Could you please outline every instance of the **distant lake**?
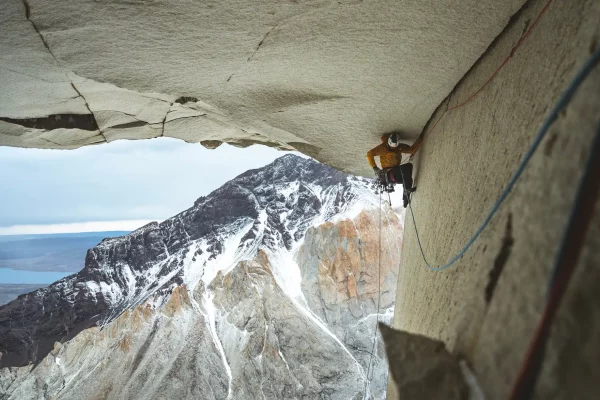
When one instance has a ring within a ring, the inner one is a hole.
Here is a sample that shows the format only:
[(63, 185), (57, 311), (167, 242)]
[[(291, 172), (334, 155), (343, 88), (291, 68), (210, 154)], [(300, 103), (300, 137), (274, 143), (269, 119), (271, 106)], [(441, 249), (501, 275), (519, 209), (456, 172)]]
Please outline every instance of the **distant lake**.
[(50, 284), (74, 273), (75, 272), (64, 272), (42, 271), (15, 270), (7, 268), (0, 268), (0, 284)]
[[(11, 299), (22, 293), (33, 290), (32, 285), (47, 286), (69, 275), (76, 273), (84, 267), (87, 250), (95, 246), (105, 238), (122, 236), (129, 232), (119, 231), (110, 231), (108, 232), (93, 232), (62, 234), (23, 235), (7, 236), (0, 236), (0, 286), (0, 295), (12, 293)], [(12, 284), (19, 284), (23, 287), (8, 287)], [(4, 301), (8, 301), (5, 297)]]
[[(28, 235), (14, 236), (0, 236), (0, 268), (16, 270), (58, 272), (67, 274), (79, 271), (84, 267), (87, 250), (95, 246), (105, 238), (121, 236), (128, 233), (119, 231), (112, 232), (98, 232), (63, 234)], [(33, 283), (44, 283), (37, 281)], [(27, 283), (23, 281), (17, 283)]]

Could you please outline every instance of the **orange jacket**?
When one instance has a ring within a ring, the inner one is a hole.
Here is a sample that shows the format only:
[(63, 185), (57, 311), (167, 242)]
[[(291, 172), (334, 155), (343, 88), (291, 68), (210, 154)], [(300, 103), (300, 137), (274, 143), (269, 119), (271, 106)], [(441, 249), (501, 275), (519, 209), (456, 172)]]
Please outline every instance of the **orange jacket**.
[(387, 141), (389, 135), (383, 135), (380, 139), (384, 142), (367, 152), (367, 158), (370, 166), (372, 167), (376, 166), (374, 157), (379, 156), (381, 167), (384, 169), (391, 168), (400, 164), (402, 160), (402, 154), (413, 154), (418, 147), (418, 140), (412, 147), (406, 144), (400, 143), (396, 149), (389, 148)]

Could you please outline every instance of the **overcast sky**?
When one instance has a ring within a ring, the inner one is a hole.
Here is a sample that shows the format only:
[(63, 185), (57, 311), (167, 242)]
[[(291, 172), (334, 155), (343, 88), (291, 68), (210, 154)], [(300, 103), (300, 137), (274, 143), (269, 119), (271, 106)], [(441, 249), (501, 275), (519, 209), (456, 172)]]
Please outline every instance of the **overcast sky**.
[(208, 150), (198, 144), (188, 144), (180, 140), (162, 138), (149, 140), (124, 141), (72, 150), (47, 150), (0, 147), (0, 234), (40, 233), (100, 230), (130, 230), (152, 220), (166, 219), (192, 206), (197, 198), (208, 193), (246, 170), (266, 165), (285, 153), (263, 146), (254, 146), (244, 149), (223, 145), (215, 150)]

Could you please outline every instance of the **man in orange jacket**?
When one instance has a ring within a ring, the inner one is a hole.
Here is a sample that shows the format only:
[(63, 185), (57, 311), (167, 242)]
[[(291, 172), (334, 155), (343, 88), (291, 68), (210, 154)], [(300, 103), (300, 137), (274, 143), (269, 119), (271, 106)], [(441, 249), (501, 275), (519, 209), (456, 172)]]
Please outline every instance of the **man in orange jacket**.
[[(401, 165), (402, 159), (402, 154), (413, 154), (419, 146), (418, 140), (412, 147), (399, 141), (398, 133), (391, 133), (381, 137), (383, 143), (379, 145), (367, 152), (367, 158), (370, 165), (379, 179), (383, 173), (392, 183), (403, 183), (404, 187), (404, 192), (403, 197), (404, 203), (404, 207), (407, 207), (409, 200), (409, 194), (415, 191), (417, 187), (413, 187), (413, 179), (412, 177), (413, 167), (412, 163), (406, 163)], [(380, 159), (381, 169), (376, 165), (375, 158), (378, 155)]]

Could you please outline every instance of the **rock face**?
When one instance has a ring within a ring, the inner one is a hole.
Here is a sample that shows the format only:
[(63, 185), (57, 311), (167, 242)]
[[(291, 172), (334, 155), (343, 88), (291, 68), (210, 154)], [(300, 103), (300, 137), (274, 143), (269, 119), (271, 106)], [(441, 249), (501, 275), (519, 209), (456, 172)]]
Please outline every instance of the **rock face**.
[(209, 292), (215, 293), (214, 304), (218, 310), (227, 310), (226, 322), (218, 324), (218, 335), (223, 338), (224, 349), (230, 364), (232, 379), (232, 398), (259, 398), (261, 393), (267, 398), (331, 398), (349, 399), (362, 394), (364, 378), (363, 367), (329, 330), (318, 321), (310, 311), (294, 304), (295, 300), (285, 295), (278, 285), (269, 268), (269, 262), (265, 254), (260, 254), (257, 261), (243, 263), (228, 275), (218, 276), (209, 288)]
[(44, 285), (32, 284), (0, 284), (0, 305), (5, 304), (13, 300), (22, 294), (28, 293)]
[(55, 347), (36, 367), (6, 368), (0, 371), (0, 393), (10, 399), (44, 399), (48, 398), (79, 399), (171, 398), (171, 393), (181, 398), (223, 399), (227, 397), (228, 385), (228, 376), (217, 347), (208, 329), (206, 317), (192, 309), (190, 300), (185, 289), (174, 292), (170, 299), (159, 312), (149, 302), (124, 312), (120, 317), (101, 331), (96, 327), (83, 331), (71, 341), (64, 344), (56, 343)]
[(200, 143), (212, 148), (224, 142), (242, 146), (259, 143), (286, 149), (297, 149), (340, 169), (368, 173), (363, 161), (365, 150), (378, 144), (380, 133), (400, 129), (407, 139), (415, 139), (435, 109), (484, 51), (525, 1), (463, 0), (441, 4), (436, 0), (408, 1), (386, 0), (377, 2), (314, 0), (301, 2), (245, 1), (132, 1), (6, 0), (0, 17), (0, 98), (0, 145), (48, 148), (71, 148), (126, 138), (141, 139), (165, 136)]
[[(516, 185), (488, 226), (467, 253), (450, 269), (433, 273), (424, 265), (419, 240), (430, 264), (437, 266), (449, 261), (466, 243), (478, 228), (512, 175), (563, 91), (600, 43), (600, 3), (596, 0), (551, 3), (527, 39), (493, 81), (468, 105), (446, 114), (418, 152), (415, 164), (419, 166), (415, 182), (418, 188), (413, 197), (413, 208), (419, 236), (418, 240), (412, 218), (407, 218), (404, 238), (402, 272), (398, 285), (394, 322), (395, 328), (443, 340), (450, 352), (461, 355), (472, 367), (488, 399), (508, 399), (548, 299), (547, 291), (560, 241), (573, 208), (574, 197), (599, 124), (600, 84), (600, 65), (594, 69), (555, 121)], [(590, 226), (580, 260), (552, 326), (539, 381), (532, 400), (600, 399), (600, 368), (589, 368), (600, 360), (600, 267), (600, 210), (597, 203), (595, 213), (589, 215)], [(462, 103), (491, 76), (547, 4), (548, 0), (531, 0), (518, 15), (432, 118), (431, 128), (445, 109)]]
[[(320, 226), (309, 229), (297, 257), (302, 276), (302, 289), (309, 307), (322, 320), (329, 326), (334, 334), (340, 338), (356, 359), (367, 365), (372, 362), (370, 379), (375, 387), (385, 386), (387, 374), (383, 345), (379, 341), (377, 347), (372, 347), (372, 335), (378, 319), (377, 309), (389, 310), (393, 307), (398, 275), (402, 237), (402, 224), (392, 213), (384, 213), (381, 219), (381, 239), (378, 235), (379, 215), (372, 213), (362, 213), (353, 220), (346, 220), (335, 223), (329, 222)], [(373, 350), (377, 356), (371, 362), (370, 355)], [(390, 316), (386, 315), (380, 320), (391, 321)], [(380, 239), (383, 252), (379, 252)]]
[[(373, 337), (376, 320), (388, 320), (394, 310), (389, 282), (396, 282), (402, 229), (398, 216), (385, 204), (381, 210), (383, 242), (381, 274), (378, 278), (378, 198), (370, 191), (367, 180), (351, 177), (313, 161), (288, 155), (261, 169), (246, 172), (204, 198), (198, 199), (192, 208), (160, 224), (152, 223), (126, 236), (105, 240), (88, 252), (85, 268), (79, 273), (0, 307), (0, 381), (0, 394), (11, 399), (66, 398), (161, 398), (170, 397), (220, 399), (291, 398), (384, 398), (386, 366), (380, 342)], [(382, 303), (377, 307), (377, 287), (382, 286)], [(369, 356), (374, 345), (377, 351), (372, 360)], [(317, 260), (331, 272), (321, 271)], [(373, 366), (367, 379), (368, 364)]]
[(469, 394), (467, 386), (463, 378), (458, 359), (449, 353), (444, 342), (419, 335), (393, 329), (381, 323), (379, 326), (390, 362), (390, 370), (397, 389), (398, 398), (405, 400), (418, 400), (422, 399), (439, 400), (466, 400)]

